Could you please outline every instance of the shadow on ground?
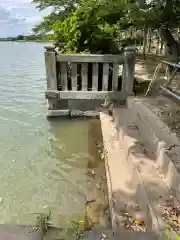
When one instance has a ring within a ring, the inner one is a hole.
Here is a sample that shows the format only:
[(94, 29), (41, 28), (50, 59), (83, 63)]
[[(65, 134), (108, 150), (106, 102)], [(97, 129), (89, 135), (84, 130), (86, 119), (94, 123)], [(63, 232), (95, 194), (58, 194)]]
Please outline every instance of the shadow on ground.
[[(124, 132), (124, 135), (128, 136), (134, 139), (134, 144), (130, 147), (126, 156), (130, 154), (135, 157), (137, 162), (131, 162), (131, 158), (127, 157), (125, 160), (129, 172), (131, 176), (129, 181), (125, 182), (126, 187), (124, 191), (117, 189), (113, 194), (116, 204), (115, 206), (120, 206), (115, 208), (115, 213), (121, 224), (122, 215), (124, 217), (122, 213), (127, 213), (129, 219), (131, 219), (126, 226), (127, 231), (132, 231), (131, 224), (133, 225), (134, 214), (138, 212), (142, 213), (146, 224), (150, 239), (156, 239), (155, 235), (151, 231), (153, 224), (154, 219), (157, 223), (159, 218), (164, 221), (166, 226), (171, 226), (172, 231), (177, 231), (177, 227), (171, 223), (171, 219), (175, 216), (170, 214), (165, 218), (164, 211), (171, 206), (179, 208), (179, 200), (176, 204), (176, 199), (177, 199), (172, 190), (168, 188), (155, 167), (155, 160), (154, 156), (150, 154), (147, 150), (147, 146), (142, 143), (142, 138), (136, 133), (139, 131), (135, 121), (126, 128), (123, 128)], [(122, 127), (119, 122), (116, 127), (117, 132), (120, 132)], [(156, 214), (154, 217), (152, 213), (152, 209), (154, 209)], [(158, 223), (156, 227), (164, 226)], [(153, 174), (153, 169), (158, 172)], [(180, 212), (177, 212), (178, 216), (180, 217)], [(140, 225), (139, 231), (143, 231), (142, 230)], [(163, 235), (166, 230), (162, 230)], [(163, 236), (162, 239), (166, 239), (164, 235)], [(142, 177), (138, 178), (140, 174)], [(124, 227), (123, 225), (122, 230), (123, 232)], [(180, 227), (178, 227), (178, 232), (180, 229)], [(159, 228), (158, 234), (161, 230)], [(145, 191), (148, 194), (144, 194)], [(127, 222), (125, 220), (125, 225)]]

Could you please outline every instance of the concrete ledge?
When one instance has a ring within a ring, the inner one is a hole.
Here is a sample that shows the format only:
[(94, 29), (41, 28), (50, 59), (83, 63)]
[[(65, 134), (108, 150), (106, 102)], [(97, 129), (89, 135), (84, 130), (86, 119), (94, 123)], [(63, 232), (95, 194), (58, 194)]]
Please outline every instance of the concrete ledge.
[[(150, 240), (155, 240), (154, 235), (153, 233), (141, 232), (124, 232), (126, 231), (116, 232), (108, 231), (105, 229), (97, 229), (84, 234), (83, 236), (83, 240), (98, 240), (102, 239), (115, 240)], [(104, 239), (103, 237), (104, 235)]]
[[(124, 150), (124, 145), (119, 146), (119, 142), (117, 136), (117, 132), (112, 117), (111, 117), (104, 113), (100, 113), (100, 117), (103, 137), (104, 147), (106, 151), (106, 157), (105, 162), (107, 183), (108, 185), (108, 189), (109, 203), (112, 223), (113, 231), (117, 232), (119, 230), (121, 234), (124, 231), (130, 232), (125, 228), (121, 219), (123, 213), (128, 213), (128, 216), (135, 216), (137, 209), (137, 197), (143, 206), (143, 210), (140, 205), (142, 211), (146, 209), (145, 215), (149, 215), (149, 207), (145, 189), (143, 185), (144, 184), (140, 184), (140, 178), (137, 171), (131, 171), (134, 169), (134, 165), (129, 163), (132, 162), (133, 164), (132, 156), (125, 151)], [(149, 225), (148, 232), (144, 236), (146, 235), (150, 237), (150, 239), (155, 239), (155, 233), (153, 234), (151, 223), (151, 218), (146, 218), (146, 224)], [(131, 237), (127, 233), (127, 239), (131, 239), (133, 235)], [(129, 145), (124, 141), (125, 146)], [(117, 120), (116, 116), (114, 120)]]
[(70, 111), (68, 110), (48, 110), (47, 118), (48, 117), (69, 117), (70, 113)]
[[(140, 164), (141, 159), (134, 156), (133, 155), (133, 146), (136, 145), (136, 140), (139, 139), (138, 132), (138, 131), (135, 124), (137, 119), (135, 115), (128, 113), (126, 107), (125, 109), (121, 109), (120, 115), (118, 109), (114, 109), (113, 114), (116, 127), (119, 140), (119, 143), (123, 149), (125, 156), (126, 161), (128, 165), (129, 170), (131, 173), (133, 177), (133, 185), (136, 189), (136, 197), (138, 202), (142, 208), (145, 213), (146, 217), (146, 224), (149, 231), (154, 230), (156, 231), (161, 229), (156, 216), (154, 213), (150, 203), (149, 204), (149, 199), (143, 182), (139, 171), (138, 168), (139, 162)], [(131, 128), (127, 130), (127, 126), (131, 126)], [(143, 150), (139, 149), (138, 148), (139, 152)]]
[[(119, 139), (119, 143), (123, 150), (128, 167), (132, 177), (132, 185), (135, 190), (135, 194), (136, 198), (146, 217), (145, 219), (148, 230), (157, 233), (157, 236), (164, 239), (164, 232), (166, 228), (166, 224), (162, 217), (163, 211), (159, 206), (164, 204), (166, 205), (173, 193), (170, 188), (166, 185), (161, 176), (160, 172), (157, 170), (155, 162), (151, 155), (147, 154), (143, 139), (138, 128), (139, 122), (138, 116), (134, 114), (131, 110), (124, 108), (114, 109), (113, 114), (117, 132)], [(174, 233), (172, 230), (171, 234), (173, 237)]]
[[(42, 239), (40, 232), (34, 230), (35, 226), (23, 225), (18, 225), (4, 224), (0, 224), (0, 239), (3, 240), (38, 240)], [(48, 231), (44, 238), (44, 240), (49, 240), (60, 239), (62, 236), (60, 229), (53, 227), (49, 227)]]
[(143, 104), (143, 99), (129, 98), (127, 103), (128, 107), (138, 118), (137, 122), (140, 133), (146, 144), (151, 155), (153, 155), (156, 161), (156, 165), (162, 173), (167, 184), (174, 189), (175, 192), (180, 200), (180, 174), (179, 170), (176, 165), (178, 163), (180, 167), (180, 142), (178, 138), (172, 133), (165, 123), (164, 123), (159, 119), (152, 112), (148, 107)]
[(122, 91), (60, 91), (59, 94), (59, 99), (77, 100), (104, 100), (107, 96), (109, 99), (116, 100), (122, 100), (126, 99), (127, 93)]
[(107, 151), (105, 155), (105, 163), (106, 175), (108, 191), (109, 207), (110, 208), (111, 222), (113, 231), (117, 231), (118, 227), (117, 228), (115, 209), (114, 210), (113, 194), (112, 177), (112, 168), (110, 168), (109, 160), (110, 155), (109, 155), (112, 150), (110, 140), (110, 136), (107, 132), (107, 127), (106, 129), (108, 122), (112, 119), (106, 114), (101, 112), (100, 115), (101, 126), (103, 138), (104, 147), (105, 151)]
[(99, 118), (99, 111), (88, 111), (72, 110), (49, 110), (48, 113), (47, 117), (49, 118), (54, 117), (64, 117), (71, 118), (80, 117), (84, 117)]
[(49, 99), (70, 100), (104, 100), (106, 96), (107, 97), (113, 100), (122, 100), (126, 99), (127, 93), (124, 91), (69, 91), (71, 90), (67, 91), (49, 90), (46, 90), (45, 93), (45, 98)]

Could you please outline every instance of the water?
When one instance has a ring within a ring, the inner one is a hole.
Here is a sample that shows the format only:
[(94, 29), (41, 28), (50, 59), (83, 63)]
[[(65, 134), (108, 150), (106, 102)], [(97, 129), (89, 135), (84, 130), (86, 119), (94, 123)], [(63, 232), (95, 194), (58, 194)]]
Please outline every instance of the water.
[(87, 190), (87, 186), (91, 185), (91, 181), (87, 185), (87, 164), (94, 158), (92, 150), (93, 146), (90, 130), (98, 122), (76, 121), (56, 121), (50, 122), (46, 120), (47, 107), (47, 103), (44, 97), (44, 93), (46, 86), (44, 60), (44, 48), (43, 44), (29, 43), (12, 43), (0, 43), (0, 131), (1, 135), (0, 146), (0, 223), (14, 222), (21, 223), (32, 223), (35, 217), (33, 213), (43, 212), (46, 207), (51, 209), (54, 224), (58, 224), (74, 214), (78, 214), (82, 212), (85, 206)]

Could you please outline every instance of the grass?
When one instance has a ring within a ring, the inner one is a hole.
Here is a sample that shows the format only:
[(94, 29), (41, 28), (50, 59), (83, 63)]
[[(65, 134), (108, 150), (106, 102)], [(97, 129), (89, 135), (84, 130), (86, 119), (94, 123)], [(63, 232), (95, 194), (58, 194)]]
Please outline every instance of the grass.
[(51, 210), (49, 210), (49, 213), (34, 213), (37, 214), (36, 223), (35, 231), (39, 231), (41, 236), (41, 240), (43, 240), (48, 230), (48, 228), (50, 225), (51, 214)]
[[(171, 239), (170, 236), (168, 229), (166, 229), (165, 234), (165, 240), (170, 240)], [(177, 235), (175, 239), (176, 240), (180, 240), (180, 235)]]
[[(36, 225), (34, 230), (40, 232), (40, 239), (43, 240), (48, 231), (50, 226), (52, 226), (50, 222), (51, 218), (51, 210), (49, 210), (49, 213), (35, 213), (33, 214), (37, 214), (36, 221)], [(71, 220), (69, 224), (64, 230), (66, 235), (68, 239), (70, 236), (75, 237), (76, 240), (82, 239), (83, 233), (85, 232), (84, 221), (80, 220)], [(55, 240), (59, 240), (62, 238), (58, 238)], [(62, 228), (58, 228), (60, 229), (61, 232), (62, 230)]]

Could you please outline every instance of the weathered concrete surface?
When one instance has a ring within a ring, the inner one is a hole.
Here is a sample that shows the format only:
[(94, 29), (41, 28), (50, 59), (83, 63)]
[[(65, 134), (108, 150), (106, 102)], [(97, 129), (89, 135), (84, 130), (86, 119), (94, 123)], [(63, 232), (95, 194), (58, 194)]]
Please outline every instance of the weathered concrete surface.
[[(133, 215), (137, 211), (136, 204), (140, 205), (140, 210), (145, 216), (145, 221), (148, 232), (152, 232), (157, 233), (158, 237), (164, 238), (164, 232), (166, 227), (174, 216), (169, 216), (164, 219), (164, 212), (168, 205), (179, 207), (179, 202), (174, 193), (168, 186), (164, 180), (163, 176), (157, 167), (155, 158), (151, 151), (148, 151), (147, 138), (144, 137), (149, 134), (147, 133), (145, 128), (139, 128), (141, 119), (131, 109), (123, 108), (116, 108), (113, 113), (114, 123), (111, 117), (101, 113), (100, 116), (104, 142), (104, 146), (107, 151), (107, 158), (106, 162), (107, 176), (109, 191), (109, 199), (113, 225), (115, 229), (120, 229), (123, 231), (123, 225), (122, 214), (125, 210), (129, 215)], [(172, 237), (175, 232), (172, 231)], [(143, 130), (145, 134), (141, 134)]]
[(99, 240), (103, 239), (116, 240), (151, 240), (153, 239), (153, 235), (152, 233), (136, 232), (131, 233), (129, 232), (122, 232), (124, 231), (118, 232), (108, 231), (105, 229), (97, 229), (84, 234), (83, 239), (84, 240)]
[(64, 99), (66, 100), (59, 100), (57, 110), (55, 109), (50, 109), (49, 108), (47, 117), (99, 117), (99, 112), (102, 107), (102, 105), (104, 101), (100, 100), (68, 100)]
[(5, 240), (38, 240), (40, 239), (40, 236), (38, 232), (33, 231), (33, 228), (25, 226), (18, 226), (4, 225), (0, 225), (0, 239)]
[[(3, 240), (41, 240), (41, 237), (40, 232), (37, 231), (36, 232), (34, 227), (26, 225), (14, 225), (4, 224), (0, 224), (0, 239)], [(60, 233), (59, 229), (51, 228), (48, 231), (47, 235), (44, 238), (44, 240), (51, 240), (58, 239)]]
[[(107, 184), (108, 182), (109, 198), (110, 208), (111, 212), (113, 229), (120, 231), (120, 233), (136, 231), (146, 231), (146, 228), (142, 228), (134, 227), (134, 229), (126, 225), (126, 218), (124, 218), (124, 214), (130, 218), (134, 219), (137, 212), (143, 213), (148, 216), (145, 211), (143, 211), (141, 207), (140, 209), (137, 200), (137, 196), (139, 195), (140, 202), (147, 205), (146, 196), (142, 187), (138, 190), (140, 184), (139, 179), (136, 172), (132, 172), (132, 167), (129, 167), (129, 162), (127, 161), (128, 155), (124, 150), (122, 143), (121, 146), (117, 136), (117, 132), (114, 124), (111, 117), (101, 112), (100, 116), (103, 136), (104, 146), (107, 152), (106, 164)], [(150, 226), (147, 235), (152, 239), (156, 238), (155, 237), (152, 232), (152, 228)], [(148, 226), (149, 217), (145, 221)], [(131, 235), (128, 235), (130, 240), (132, 235)]]
[[(36, 231), (34, 227), (26, 225), (17, 225), (1, 224), (0, 227), (0, 240), (41, 240), (41, 237), (40, 232)], [(49, 228), (47, 233), (44, 237), (43, 240), (75, 240), (76, 236), (72, 234), (68, 234), (64, 231), (63, 227), (62, 229), (54, 228)], [(98, 228), (93, 229), (93, 231), (87, 232), (83, 235), (83, 239), (88, 240), (93, 240), (97, 239), (100, 240), (101, 234), (102, 233), (106, 234), (108, 237), (112, 236), (112, 240), (120, 239), (119, 236), (119, 232), (113, 233), (113, 231), (98, 227)], [(133, 239), (132, 237), (130, 240)]]
[[(158, 100), (164, 103), (164, 111), (166, 108), (165, 103), (170, 102), (164, 96), (159, 96), (153, 99), (135, 98), (129, 98), (128, 103), (128, 108), (137, 116), (138, 120), (137, 122), (140, 133), (145, 142), (149, 152), (153, 155), (156, 165), (160, 170), (168, 186), (172, 187), (180, 200), (180, 163), (179, 165), (180, 157), (180, 140), (169, 128), (165, 122), (160, 119), (154, 110), (152, 110), (152, 101), (158, 104)], [(158, 111), (161, 111), (160, 107)], [(173, 107), (171, 112), (172, 114)]]
[(128, 163), (128, 167), (131, 171), (132, 175), (134, 175), (133, 181), (137, 180), (136, 191), (136, 196), (137, 200), (141, 207), (145, 211), (147, 218), (147, 225), (148, 229), (154, 231), (158, 233), (162, 232), (163, 233), (169, 219), (163, 219), (164, 210), (161, 206), (166, 206), (168, 202), (168, 204), (177, 205), (178, 199), (174, 196), (174, 192), (170, 189), (168, 187), (165, 182), (161, 173), (157, 169), (155, 160), (152, 154), (148, 150), (146, 143), (142, 137), (141, 131), (138, 127), (140, 123), (140, 121), (136, 115), (132, 111), (128, 109), (115, 109), (114, 116), (121, 146), (122, 146), (126, 156), (126, 160)]
[[(109, 202), (111, 212), (112, 226), (114, 230), (118, 229), (118, 224), (117, 217), (121, 218), (121, 211), (126, 212), (128, 207), (132, 205), (136, 205), (135, 199), (132, 199), (133, 193), (133, 189), (127, 187), (126, 182), (131, 182), (131, 177), (128, 171), (128, 168), (123, 160), (125, 157), (122, 150), (119, 146), (115, 128), (112, 121), (111, 117), (104, 113), (100, 113), (100, 117), (103, 137), (104, 146), (107, 156), (105, 160), (106, 172), (107, 182), (108, 186)], [(121, 176), (121, 179), (118, 177)], [(118, 197), (121, 196), (121, 199)]]

